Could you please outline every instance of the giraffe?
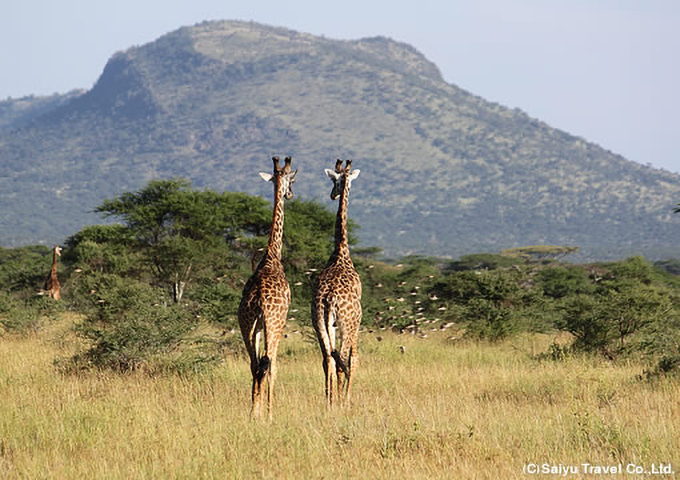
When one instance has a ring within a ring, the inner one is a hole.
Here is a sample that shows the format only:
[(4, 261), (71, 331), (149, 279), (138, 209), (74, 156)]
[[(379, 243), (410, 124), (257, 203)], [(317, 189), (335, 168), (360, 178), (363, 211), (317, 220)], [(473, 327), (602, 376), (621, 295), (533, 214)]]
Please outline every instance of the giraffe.
[(48, 296), (56, 300), (60, 300), (61, 297), (60, 292), (60, 285), (59, 281), (57, 277), (57, 257), (61, 255), (62, 247), (54, 245), (53, 250), (53, 258), (51, 270), (45, 280), (44, 285), (44, 291), (47, 292)]
[[(359, 176), (360, 170), (351, 171), (351, 160), (347, 160), (345, 169), (342, 165), (342, 160), (337, 160), (335, 170), (325, 169), (326, 175), (334, 182), (330, 199), (339, 200), (335, 229), (335, 247), (324, 269), (313, 283), (312, 322), (322, 351), (327, 407), (333, 407), (336, 387), (338, 395), (344, 395), (344, 401), (349, 406), (352, 382), (358, 363), (357, 343), (359, 326), (362, 316), (361, 298), (362, 292), (361, 280), (354, 267), (349, 251), (347, 229), (347, 211), (351, 182)], [(336, 350), (336, 328), (339, 335), (340, 347)]]
[(264, 384), (268, 382), (267, 397), (269, 419), (272, 419), (273, 393), (277, 370), (276, 357), (286, 318), (291, 296), (290, 289), (281, 261), (284, 219), (284, 199), (291, 199), (293, 195), (292, 187), (298, 170), (291, 172), (291, 158), (286, 156), (284, 167), (279, 167), (279, 157), (273, 157), (274, 169), (273, 174), (259, 173), (264, 180), (274, 182), (274, 211), (268, 244), (263, 256), (253, 274), (245, 284), (238, 312), (238, 317), (241, 331), (250, 360), (252, 377), (252, 405), (251, 416), (258, 417), (262, 415), (264, 408)]

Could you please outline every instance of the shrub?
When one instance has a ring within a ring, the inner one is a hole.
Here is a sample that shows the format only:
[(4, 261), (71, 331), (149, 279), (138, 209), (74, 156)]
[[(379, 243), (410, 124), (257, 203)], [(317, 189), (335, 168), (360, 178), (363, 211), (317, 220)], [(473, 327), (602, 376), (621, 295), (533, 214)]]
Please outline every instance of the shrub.
[(480, 339), (487, 339), (493, 341), (497, 341), (512, 335), (519, 330), (519, 325), (517, 317), (514, 310), (508, 307), (504, 306), (483, 298), (476, 298), (470, 301), (463, 314), (463, 318), (467, 323), (467, 331), (465, 335)]
[[(46, 296), (40, 296), (36, 295), (32, 292), (11, 293), (6, 291), (0, 291), (0, 326), (6, 333), (25, 334), (37, 330), (42, 326), (43, 321), (56, 318), (58, 312), (62, 311), (65, 303), (56, 301)], [(25, 296), (19, 293), (27, 293)]]
[(487, 271), (467, 271), (452, 273), (446, 276), (431, 288), (432, 293), (448, 303), (450, 307), (457, 306), (462, 308), (461, 318), (467, 324), (467, 335), (496, 341), (524, 330), (540, 330), (544, 328), (543, 322), (531, 322), (523, 319), (522, 314), (535, 306), (540, 299), (540, 291), (534, 288), (524, 268)]
[(42, 286), (44, 280), (50, 270), (52, 258), (50, 249), (44, 246), (29, 246), (9, 249), (0, 247), (0, 282), (7, 291), (18, 291), (30, 289), (34, 292)]
[(235, 319), (237, 317), (239, 304), (241, 296), (241, 290), (224, 282), (214, 281), (211, 279), (202, 279), (197, 285), (189, 298), (198, 303), (198, 313), (204, 318), (212, 322), (217, 323), (227, 328), (237, 327)]
[(4, 332), (19, 333), (27, 333), (28, 331), (35, 330), (39, 327), (39, 315), (37, 309), (26, 306), (25, 302), (18, 299), (13, 296), (8, 292), (0, 291), (0, 325)]
[(72, 359), (71, 365), (80, 368), (94, 367), (125, 371), (143, 368), (147, 370), (179, 370), (194, 369), (208, 362), (216, 360), (217, 356), (200, 347), (201, 339), (189, 336), (196, 330), (198, 323), (190, 312), (178, 305), (167, 306), (162, 291), (148, 285), (113, 275), (104, 274), (84, 278), (78, 287), (81, 291), (79, 297), (87, 303), (83, 306), (86, 313), (86, 319), (75, 327), (77, 334), (91, 345)]
[(554, 299), (559, 299), (573, 295), (590, 293), (595, 289), (589, 278), (588, 272), (581, 267), (554, 266), (545, 268), (540, 270), (537, 275), (538, 284), (543, 291), (544, 295)]
[(658, 289), (650, 286), (638, 284), (638, 285), (606, 290), (599, 294), (590, 296), (582, 294), (569, 298), (563, 307), (564, 311), (560, 326), (575, 336), (574, 347), (580, 350), (601, 352), (610, 358), (628, 351), (641, 350), (642, 335), (645, 330), (659, 324), (673, 311), (669, 297)]

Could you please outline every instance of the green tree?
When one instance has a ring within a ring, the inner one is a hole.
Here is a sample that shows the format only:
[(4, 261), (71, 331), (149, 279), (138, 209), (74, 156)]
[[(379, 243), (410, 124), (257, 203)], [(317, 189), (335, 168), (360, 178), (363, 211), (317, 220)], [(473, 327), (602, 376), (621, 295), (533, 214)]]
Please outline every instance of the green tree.
[(182, 179), (152, 181), (140, 191), (124, 193), (117, 198), (106, 201), (95, 210), (107, 216), (121, 219), (130, 233), (135, 247), (141, 251), (157, 282), (170, 286), (173, 301), (178, 302), (182, 299), (186, 285), (200, 269), (214, 268), (216, 260), (226, 260), (231, 252), (249, 250), (253, 244), (246, 238), (264, 234), (269, 223), (265, 200), (243, 194), (192, 190), (189, 181)]
[(28, 289), (36, 290), (42, 283), (49, 272), (52, 260), (50, 248), (44, 246), (36, 245), (9, 249), (0, 247), (0, 283), (3, 289), (10, 291), (18, 291)]
[(66, 248), (62, 257), (64, 261), (86, 272), (114, 273), (121, 275), (131, 275), (138, 268), (139, 260), (139, 255), (135, 254), (132, 247), (134, 240), (131, 230), (123, 225), (115, 224), (113, 225), (93, 225), (87, 226), (66, 240)]
[(595, 287), (590, 280), (587, 271), (581, 267), (577, 266), (553, 266), (542, 269), (538, 272), (537, 277), (538, 282), (543, 291), (544, 295), (554, 299), (559, 299), (583, 293), (590, 293), (594, 291)]

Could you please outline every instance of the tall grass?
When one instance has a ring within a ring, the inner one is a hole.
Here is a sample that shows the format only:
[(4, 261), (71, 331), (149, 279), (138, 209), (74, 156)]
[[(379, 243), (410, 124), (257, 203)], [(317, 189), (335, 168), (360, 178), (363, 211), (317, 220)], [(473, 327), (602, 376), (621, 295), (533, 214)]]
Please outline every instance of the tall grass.
[(353, 408), (328, 412), (324, 405), (322, 366), (316, 345), (291, 332), (282, 342), (273, 423), (248, 418), (250, 375), (246, 360), (232, 356), (209, 374), (152, 376), (138, 372), (124, 375), (101, 372), (62, 374), (53, 366), (53, 358), (70, 354), (76, 346), (68, 331), (72, 318), (65, 316), (62, 322), (30, 336), (0, 338), (0, 478), (523, 478), (522, 467), (529, 462), (578, 465), (585, 462), (597, 465), (670, 463), (680, 473), (680, 382), (662, 378), (652, 383), (635, 378), (643, 369), (637, 364), (613, 364), (589, 357), (574, 357), (561, 362), (539, 361), (530, 353), (545, 350), (550, 340), (537, 335), (499, 344), (451, 343), (444, 337), (417, 338), (411, 335), (382, 335), (382, 341), (365, 331), (360, 342), (361, 361), (355, 385)]

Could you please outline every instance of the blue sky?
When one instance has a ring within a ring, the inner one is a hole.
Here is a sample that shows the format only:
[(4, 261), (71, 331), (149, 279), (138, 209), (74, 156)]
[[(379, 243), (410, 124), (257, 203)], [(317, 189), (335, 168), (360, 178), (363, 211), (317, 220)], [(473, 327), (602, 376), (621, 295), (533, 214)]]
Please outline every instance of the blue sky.
[(112, 53), (152, 41), (171, 30), (205, 20), (250, 20), (339, 39), (353, 39), (381, 34), (413, 45), (438, 66), (446, 80), (475, 94), (510, 107), (519, 107), (530, 115), (640, 163), (680, 173), (680, 148), (676, 139), (680, 130), (677, 119), (680, 107), (680, 2), (669, 0), (522, 0), (362, 1), (322, 2), (310, 0), (183, 0), (118, 0), (106, 3), (94, 0), (26, 0), (4, 3), (0, 11), (0, 98), (61, 93), (77, 88), (91, 88)]

